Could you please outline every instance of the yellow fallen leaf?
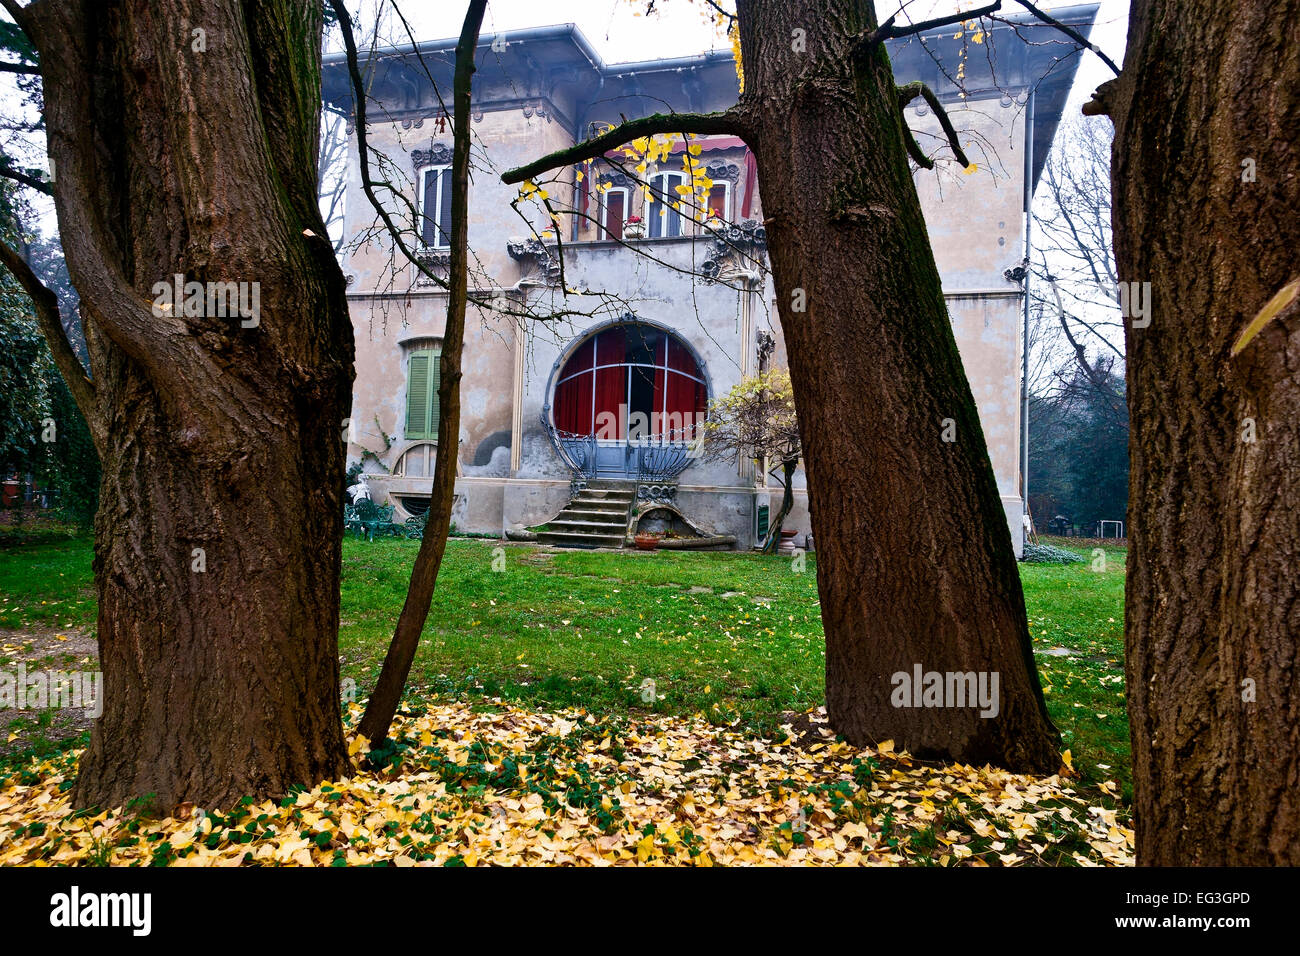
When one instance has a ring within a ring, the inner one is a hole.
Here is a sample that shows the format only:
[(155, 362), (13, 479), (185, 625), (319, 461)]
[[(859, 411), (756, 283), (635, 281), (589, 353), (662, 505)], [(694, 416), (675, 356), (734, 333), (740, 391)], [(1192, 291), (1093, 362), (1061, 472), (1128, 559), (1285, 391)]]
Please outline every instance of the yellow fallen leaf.
[(1231, 350), (1231, 356), (1237, 356), (1263, 328), (1286, 308), (1294, 302), (1300, 293), (1300, 277), (1286, 285), (1267, 302), (1241, 333)]

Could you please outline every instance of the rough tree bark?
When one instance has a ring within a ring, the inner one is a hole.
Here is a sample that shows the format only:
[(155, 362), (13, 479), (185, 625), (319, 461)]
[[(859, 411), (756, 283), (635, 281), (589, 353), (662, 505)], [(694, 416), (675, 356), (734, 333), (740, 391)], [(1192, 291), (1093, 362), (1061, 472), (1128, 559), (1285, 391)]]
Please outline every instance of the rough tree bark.
[[(340, 423), (349, 415), (353, 349), (343, 281), (318, 211), (315, 191), (322, 13), (318, 0), (241, 3), (236, 0), (41, 0), (26, 7), (3, 3), (39, 48), (57, 213), (71, 277), (80, 295), (91, 358), (91, 380), (59, 361), (96, 439), (103, 469), (94, 563), (105, 702), (75, 784), (76, 805), (111, 807), (141, 797), (162, 811), (186, 801), (209, 807), (227, 805), (244, 795), (271, 796), (345, 772), (337, 650), (343, 461)], [(225, 282), (259, 284), (257, 317), (193, 315), (153, 307), (157, 285), (179, 274), (188, 282)], [(46, 292), (24, 279), (41, 311)]]
[(1300, 1), (1269, 0), (1221, 4), (1206, 0), (1136, 0), (1132, 6), (1124, 72), (1099, 90), (1091, 112), (1109, 112), (1114, 121), (1114, 235), (1121, 282), (1150, 283), (1150, 314), (1126, 328), (1131, 426), (1126, 638), (1138, 861), (1144, 865), (1300, 865), (1300, 507), (1300, 309), (1293, 301), (1234, 357), (1231, 350), (1241, 331), (1277, 292), (1300, 275), (1300, 142)]
[[(882, 44), (862, 42), (876, 30), (873, 5), (865, 0), (739, 0), (737, 7), (746, 87), (737, 108), (715, 117), (667, 117), (636, 132), (733, 132), (744, 137), (756, 153), (769, 239), (769, 251), (809, 472), (812, 525), (818, 545), (818, 582), (827, 646), (827, 708), (832, 724), (854, 744), (892, 739), (915, 754), (1044, 773), (1059, 769), (1058, 736), (1047, 715), (1034, 661), (1013, 547), (972, 394), (960, 360), (911, 173), (897, 88)], [(919, 664), (927, 671), (998, 672), (1002, 699), (997, 717), (980, 717), (977, 708), (892, 706), (893, 676)], [(507, 183), (602, 152), (623, 135), (617, 131), (506, 174)], [(945, 419), (955, 428), (955, 441), (944, 441)], [(798, 289), (807, 311), (793, 311)]]

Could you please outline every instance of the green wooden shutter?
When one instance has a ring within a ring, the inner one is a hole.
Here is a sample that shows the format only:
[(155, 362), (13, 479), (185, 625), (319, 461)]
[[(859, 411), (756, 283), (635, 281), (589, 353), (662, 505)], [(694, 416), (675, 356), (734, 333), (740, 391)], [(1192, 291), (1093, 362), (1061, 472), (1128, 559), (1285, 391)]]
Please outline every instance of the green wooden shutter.
[(428, 353), (429, 404), (428, 423), (429, 438), (436, 440), (440, 421), (440, 403), (439, 399), (440, 377), (440, 351), (433, 351)]
[(430, 379), (430, 364), (431, 352), (412, 353), (409, 358), (406, 421), (406, 439), (429, 439), (430, 420), (429, 409)]

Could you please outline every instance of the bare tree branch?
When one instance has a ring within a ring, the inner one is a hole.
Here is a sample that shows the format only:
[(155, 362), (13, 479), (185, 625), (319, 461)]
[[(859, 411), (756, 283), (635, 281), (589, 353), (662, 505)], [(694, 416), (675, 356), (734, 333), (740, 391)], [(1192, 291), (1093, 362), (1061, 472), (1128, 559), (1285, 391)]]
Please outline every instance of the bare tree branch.
[(746, 126), (739, 110), (735, 108), (726, 111), (707, 114), (685, 113), (654, 114), (624, 123), (574, 146), (556, 151), (523, 166), (502, 173), (502, 181), (508, 185), (523, 182), (550, 170), (596, 158), (635, 139), (661, 134), (730, 134), (745, 138)]
[(25, 171), (11, 166), (0, 160), (0, 176), (13, 180), (47, 195), (53, 196), (53, 186), (49, 181), (33, 176), (30, 171)]
[(36, 315), (56, 364), (85, 419), (98, 440), (103, 436), (94, 385), (86, 374), (68, 340), (62, 322), (57, 295), (38, 278), (23, 256), (5, 242), (0, 241), (0, 260), (14, 276), (32, 300)]
[[(972, 164), (960, 144), (958, 135), (946, 111), (932, 90), (920, 81), (915, 81), (898, 88), (899, 105), (901, 110), (918, 95), (922, 96), (934, 112), (955, 155), (964, 169)], [(927, 168), (933, 168), (933, 162), (921, 163)], [(910, 154), (915, 141), (914, 138), (908, 148)]]
[(887, 40), (920, 34), (930, 30), (968, 21), (998, 11), (1001, 7), (1001, 0), (996, 1), (984, 7), (902, 26), (895, 26), (897, 13), (890, 17), (876, 29), (859, 37), (854, 43), (852, 51), (854, 55), (861, 55), (876, 44)]
[(1090, 50), (1094, 53), (1118, 76), (1121, 72), (1120, 67), (1098, 47), (1092, 43), (1079, 32), (1066, 24), (1044, 12), (1028, 0), (1015, 0), (1023, 7), (1041, 21), (1054, 27), (1062, 32), (1086, 49)]

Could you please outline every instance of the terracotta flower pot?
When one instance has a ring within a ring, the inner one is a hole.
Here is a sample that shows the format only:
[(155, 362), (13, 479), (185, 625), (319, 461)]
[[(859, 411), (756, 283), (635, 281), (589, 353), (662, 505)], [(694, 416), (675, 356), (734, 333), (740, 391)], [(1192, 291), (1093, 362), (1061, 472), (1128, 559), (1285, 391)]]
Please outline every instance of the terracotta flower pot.
[(634, 536), (634, 540), (636, 547), (640, 550), (651, 551), (656, 550), (659, 546), (660, 540), (657, 536), (645, 534), (639, 534)]

